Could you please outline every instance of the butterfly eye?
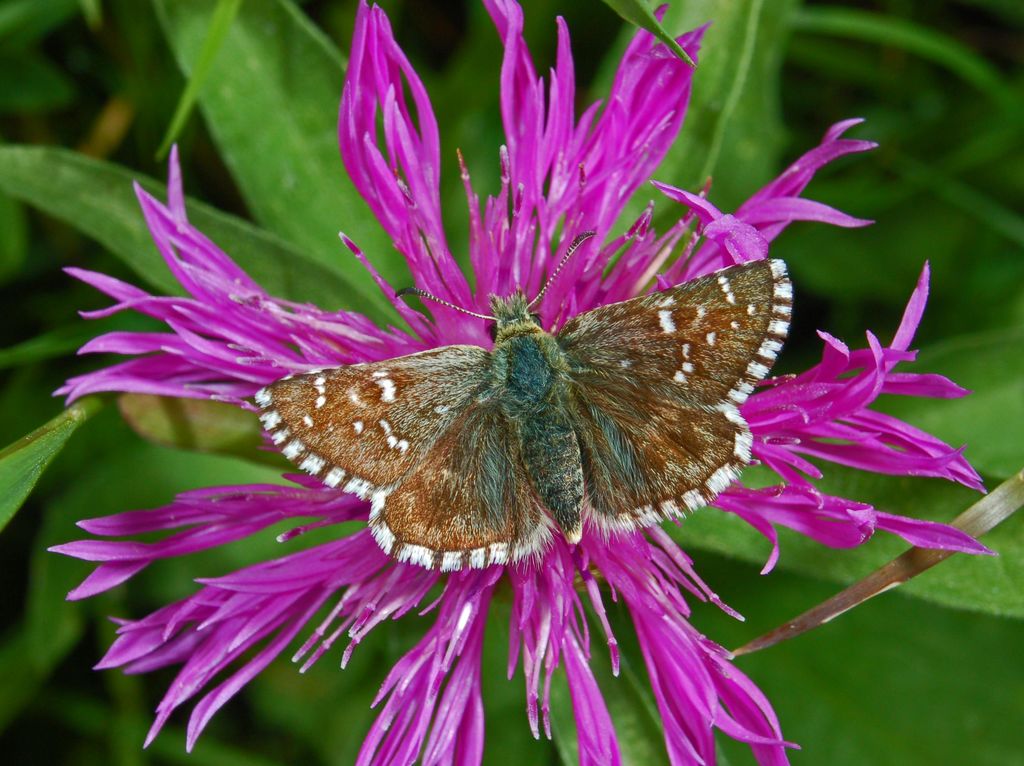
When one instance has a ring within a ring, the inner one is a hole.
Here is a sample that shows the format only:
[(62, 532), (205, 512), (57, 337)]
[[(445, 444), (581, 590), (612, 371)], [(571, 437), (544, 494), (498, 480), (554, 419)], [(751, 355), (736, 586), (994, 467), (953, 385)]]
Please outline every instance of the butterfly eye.
[(488, 327), (488, 333), (492, 341), (492, 342), (496, 342), (497, 335), (498, 329), (496, 321), (495, 323), (491, 323)]

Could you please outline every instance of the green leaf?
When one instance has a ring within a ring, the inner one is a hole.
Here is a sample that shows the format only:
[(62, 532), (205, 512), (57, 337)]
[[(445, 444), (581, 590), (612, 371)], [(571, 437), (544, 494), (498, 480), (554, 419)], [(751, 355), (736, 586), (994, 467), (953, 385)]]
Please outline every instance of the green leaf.
[[(167, 725), (147, 750), (158, 757), (160, 763), (177, 764), (184, 766), (279, 766), (281, 762), (251, 749), (245, 749), (219, 739), (213, 733), (205, 733), (193, 752), (187, 752), (183, 746), (186, 736), (185, 730), (179, 726)], [(109, 708), (91, 696), (49, 691), (36, 702), (37, 711), (51, 720), (58, 721), (80, 736), (99, 738), (109, 733), (112, 725)], [(140, 746), (152, 721), (146, 719), (126, 720), (129, 730), (122, 735)]]
[(70, 354), (96, 335), (95, 328), (85, 322), (78, 322), (73, 325), (66, 326), (41, 334), (14, 346), (0, 349), (0, 370), (18, 367)]
[(1024, 444), (1012, 424), (1024, 423), (1024, 327), (957, 337), (922, 350), (916, 362), (906, 368), (910, 371), (940, 373), (971, 390), (971, 395), (958, 399), (940, 401), (906, 397), (890, 397), (884, 403), (884, 409), (935, 435), (955, 447), (967, 445), (965, 455), (980, 473), (1004, 478), (1016, 472), (1024, 463)]
[(36, 112), (51, 110), (66, 106), (74, 98), (75, 90), (70, 80), (53, 64), (45, 58), (33, 52), (19, 52), (15, 54), (0, 53), (0, 112), (13, 113)]
[[(1018, 513), (984, 537), (982, 541), (1000, 555), (994, 557), (957, 555), (900, 587), (903, 593), (946, 606), (1017, 618), (1024, 618), (1024, 517)], [(823, 492), (869, 503), (884, 511), (912, 517), (948, 522), (978, 499), (977, 493), (944, 480), (876, 475), (829, 464), (825, 468), (825, 478), (816, 484)], [(856, 550), (837, 551), (787, 529), (780, 529), (781, 556), (777, 568), (845, 585), (855, 581), (906, 550), (910, 545), (892, 535), (882, 532)], [(669, 533), (685, 547), (714, 551), (760, 566), (768, 557), (771, 545), (740, 518), (712, 509), (700, 510), (677, 528), (669, 528)], [(766, 476), (767, 472), (749, 468), (744, 477), (745, 484)]]
[(892, 162), (893, 169), (909, 182), (907, 186), (924, 190), (960, 209), (990, 230), (999, 232), (1018, 247), (1024, 247), (1024, 216), (985, 193), (935, 168), (907, 157), (893, 157)]
[(0, 451), (0, 531), (4, 528), (21, 506), (45, 469), (54, 457), (59, 453), (76, 429), (103, 406), (98, 398), (88, 397), (78, 401), (46, 424)]
[(37, 0), (8, 0), (0, 4), (0, 37), (6, 49), (22, 49), (37, 41), (78, 12), (78, 0), (48, 0), (44, 3)]
[(91, 29), (96, 30), (102, 25), (103, 15), (101, 0), (79, 0), (79, 4), (83, 15), (87, 23)]
[(625, 20), (650, 32), (671, 49), (673, 53), (692, 67), (697, 65), (679, 44), (674, 37), (665, 30), (645, 0), (602, 0)]
[(176, 141), (189, 117), (197, 97), (209, 74), (215, 58), (236, 15), (242, 0), (219, 0), (215, 9), (195, 67), (180, 98), (169, 126), (157, 154), (161, 159), (166, 156), (172, 144)]
[(134, 431), (142, 437), (161, 445), (229, 455), (282, 468), (287, 467), (278, 454), (259, 449), (262, 444), (261, 431), (256, 416), (227, 403), (194, 399), (185, 399), (139, 394), (124, 394), (117, 398), (121, 414)]
[(28, 243), (27, 234), (27, 226), (23, 209), (21, 205), (6, 194), (0, 194), (0, 284), (6, 283), (19, 272), (26, 256)]
[[(710, 177), (713, 181), (711, 197), (722, 209), (733, 209), (777, 172), (783, 133), (779, 116), (778, 81), (787, 30), (787, 20), (795, 0), (783, 0), (766, 9), (764, 0), (698, 0), (670, 5), (661, 24), (674, 35), (710, 22), (701, 45), (689, 109), (682, 130), (653, 175), (655, 179), (688, 189), (699, 189)], [(663, 199), (647, 185), (637, 191), (616, 224), (625, 231), (652, 198), (657, 202), (656, 215), (661, 222), (678, 219), (682, 208)], [(617, 50), (606, 57), (597, 89), (610, 83), (618, 57)]]
[(39, 682), (37, 670), (31, 663), (26, 661), (26, 656), (30, 648), (30, 639), (24, 631), (18, 631), (0, 643), (0, 732), (4, 731), (26, 705), (32, 701), (38, 689)]
[(1024, 112), (1020, 100), (995, 67), (958, 41), (927, 27), (891, 15), (884, 15), (852, 8), (828, 7), (803, 7), (793, 17), (793, 28), (801, 31), (866, 41), (902, 49), (945, 68), (978, 89), (1008, 113), (1019, 119), (1024, 118)]
[[(224, 38), (207, 86), (199, 94), (199, 103), (210, 130), (256, 221), (298, 246), (314, 260), (344, 272), (364, 292), (377, 293), (369, 276), (342, 249), (336, 233), (342, 229), (373, 259), (383, 275), (394, 284), (409, 281), (407, 268), (345, 173), (338, 151), (336, 119), (344, 75), (344, 59), (330, 41), (288, 0), (267, 0), (256, 3), (245, 3)], [(212, 8), (208, 0), (153, 0), (181, 70), (190, 77), (199, 58), (211, 23)]]
[(656, 178), (687, 188), (698, 188), (709, 178), (713, 179), (712, 195), (718, 204), (730, 209), (771, 178), (776, 169), (782, 137), (778, 100), (778, 79), (786, 36), (786, 25), (793, 3), (788, 0), (765, 7), (763, 0), (736, 2), (707, 0), (701, 3), (687, 3), (675, 25), (688, 28), (711, 21), (702, 48), (700, 65), (694, 76), (693, 93), (687, 120), (679, 137), (656, 172)]
[[(182, 292), (153, 243), (131, 187), (134, 179), (157, 198), (165, 197), (165, 187), (143, 175), (66, 150), (23, 146), (0, 146), (0, 190), (67, 222), (101, 243), (156, 289), (172, 295)], [(191, 222), (225, 250), (231, 257), (271, 294), (299, 301), (311, 301), (328, 310), (346, 306), (382, 320), (390, 307), (376, 289), (368, 294), (339, 271), (326, 269), (292, 245), (248, 223), (203, 204), (189, 200), (188, 209)]]

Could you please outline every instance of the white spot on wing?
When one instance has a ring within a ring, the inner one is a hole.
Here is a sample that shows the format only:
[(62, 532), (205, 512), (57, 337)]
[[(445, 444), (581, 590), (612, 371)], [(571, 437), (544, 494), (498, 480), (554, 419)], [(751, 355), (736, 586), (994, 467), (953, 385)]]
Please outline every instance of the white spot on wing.
[(312, 453), (309, 453), (299, 466), (300, 469), (312, 475), (318, 475), (325, 465), (325, 460), (319, 456)]
[(315, 404), (315, 408), (319, 409), (326, 405), (326, 398), (323, 394), (317, 397)]
[(257, 391), (254, 398), (257, 405), (263, 408), (267, 407), (271, 404), (272, 396), (267, 388), (262, 388), (258, 391)]
[(345, 493), (355, 494), (361, 499), (367, 499), (372, 487), (366, 480), (352, 477), (346, 484), (343, 490)]
[(508, 547), (506, 543), (494, 543), (489, 546), (489, 550), (491, 563), (498, 564), (503, 564), (507, 561)]
[(660, 326), (665, 334), (670, 334), (676, 332), (676, 327), (672, 318), (672, 312), (669, 310), (662, 310), (658, 312)]
[(304, 415), (302, 419), (304, 424), (308, 427), (313, 427), (314, 423), (312, 419), (309, 415)]
[(344, 470), (337, 467), (333, 467), (322, 480), (328, 486), (332, 488), (336, 488), (344, 478), (346, 473)]
[(748, 375), (759, 380), (764, 378), (769, 372), (769, 368), (763, 364), (756, 361), (752, 361), (748, 364), (747, 371)]
[(735, 477), (736, 473), (735, 469), (730, 465), (726, 465), (717, 469), (706, 482), (705, 485), (710, 492), (717, 496), (719, 494), (731, 484)]
[(371, 531), (375, 540), (379, 546), (386, 554), (390, 554), (395, 541), (395, 536), (385, 524), (376, 524), (371, 526)]
[(759, 349), (758, 354), (772, 360), (775, 359), (779, 351), (781, 351), (783, 344), (779, 341), (772, 338), (769, 338), (764, 341)]
[(375, 381), (377, 385), (381, 388), (381, 401), (386, 402), (391, 402), (395, 400), (396, 387), (393, 381), (389, 378), (381, 378)]
[(703, 506), (704, 504), (704, 499), (702, 494), (696, 490), (690, 490), (681, 497), (681, 500), (686, 507), (690, 510), (694, 510)]
[(734, 443), (734, 455), (740, 460), (745, 463), (749, 462), (751, 458), (751, 453), (753, 441), (753, 437), (750, 431), (744, 430), (736, 433)]
[(706, 336), (706, 340), (709, 346), (714, 346), (716, 341), (717, 334), (714, 332), (709, 332)]
[(362, 434), (364, 430), (364, 422), (360, 420), (353, 423), (353, 429), (357, 435)]
[[(462, 568), (463, 562), (463, 553), (456, 551), (448, 551), (443, 554), (440, 569), (444, 572), (457, 570)], [(458, 630), (463, 629), (468, 620), (472, 610), (472, 603), (468, 600), (464, 605), (458, 621)]]
[(384, 507), (385, 502), (389, 492), (386, 490), (377, 490), (371, 494), (371, 507), (369, 517), (371, 521), (375, 520), (380, 514)]
[(679, 515), (681, 512), (678, 506), (674, 500), (668, 500), (661, 503), (659, 509), (664, 515), (669, 517)]
[(730, 283), (727, 277), (721, 274), (718, 278), (718, 282), (725, 296), (728, 303), (734, 305), (735, 303), (735, 297), (731, 289)]
[(405, 544), (397, 551), (397, 557), (399, 561), (407, 562), (419, 565), (431, 570), (434, 565), (434, 551), (420, 545), (410, 544)]

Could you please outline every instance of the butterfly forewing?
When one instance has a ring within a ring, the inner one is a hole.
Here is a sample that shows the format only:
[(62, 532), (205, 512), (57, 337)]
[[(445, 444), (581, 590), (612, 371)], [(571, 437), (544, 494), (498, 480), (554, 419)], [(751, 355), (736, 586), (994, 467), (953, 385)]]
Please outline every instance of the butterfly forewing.
[(793, 292), (782, 262), (773, 260), (732, 267), (673, 288), (591, 311), (571, 319), (557, 337), (571, 364), (573, 400), (587, 483), (588, 502), (595, 521), (608, 528), (631, 528), (707, 504), (735, 479), (750, 457), (752, 436), (738, 409), (759, 381), (767, 375), (787, 335)]
[(420, 462), (440, 436), (448, 430), (487, 380), (489, 352), (475, 346), (449, 346), (386, 361), (326, 369), (285, 378), (258, 392), (256, 402), (262, 408), (261, 421), (282, 453), (307, 473), (319, 477), (326, 484), (367, 498), (374, 489), (394, 484)]

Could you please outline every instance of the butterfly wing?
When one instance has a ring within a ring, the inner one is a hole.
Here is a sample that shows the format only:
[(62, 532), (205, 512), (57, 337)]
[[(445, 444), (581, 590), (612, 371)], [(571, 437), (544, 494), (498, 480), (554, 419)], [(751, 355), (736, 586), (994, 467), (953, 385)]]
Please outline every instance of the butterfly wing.
[(589, 505), (595, 522), (606, 528), (626, 529), (655, 522), (707, 504), (733, 481), (750, 458), (752, 435), (738, 408), (770, 370), (787, 334), (792, 306), (792, 290), (783, 261), (771, 260), (734, 266), (676, 287), (587, 312), (569, 320), (557, 337), (571, 364), (571, 402), (575, 411)]
[(528, 479), (519, 442), (495, 400), (483, 400), (468, 406), (434, 445), (414, 472), (391, 491), (374, 500), (369, 524), (380, 546), (398, 559), (447, 570), (512, 563), (540, 551), (551, 536), (551, 523)]
[(548, 524), (527, 481), (518, 446), (497, 406), (489, 400), (491, 353), (475, 346), (448, 346), (386, 361), (321, 370), (283, 378), (255, 395), (262, 423), (284, 455), (304, 471), (322, 480), (326, 485), (371, 500), (370, 528), (383, 549), (400, 560), (411, 560), (428, 567), (483, 566), (522, 558), (543, 544)]
[(256, 403), (261, 409), (261, 422), (285, 457), (329, 486), (367, 498), (373, 490), (395, 483), (422, 460), (435, 442), (445, 433), (488, 381), (490, 353), (475, 346), (449, 346), (380, 362), (344, 366), (285, 377), (256, 394)]

